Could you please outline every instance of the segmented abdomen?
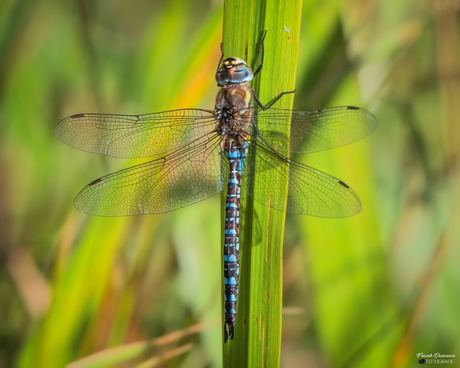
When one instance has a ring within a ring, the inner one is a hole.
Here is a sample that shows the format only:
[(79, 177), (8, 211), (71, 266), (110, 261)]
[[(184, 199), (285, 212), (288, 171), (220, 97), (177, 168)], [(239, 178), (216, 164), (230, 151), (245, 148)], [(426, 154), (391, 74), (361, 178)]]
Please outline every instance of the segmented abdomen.
[(225, 316), (224, 331), (224, 339), (226, 342), (229, 336), (233, 340), (234, 329), (234, 325), (236, 321), (239, 274), (239, 229), (240, 207), (240, 194), (241, 180), (244, 164), (246, 157), (246, 147), (249, 145), (245, 142), (243, 147), (234, 146), (230, 151), (226, 153), (230, 166), (230, 170), (228, 182), (228, 188), (226, 204), (225, 232), (224, 251), (224, 312)]

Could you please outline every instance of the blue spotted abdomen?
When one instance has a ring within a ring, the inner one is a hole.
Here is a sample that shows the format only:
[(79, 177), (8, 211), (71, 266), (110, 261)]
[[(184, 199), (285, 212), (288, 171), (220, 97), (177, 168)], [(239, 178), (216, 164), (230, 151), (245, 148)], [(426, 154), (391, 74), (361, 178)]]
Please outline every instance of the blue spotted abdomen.
[(224, 327), (225, 341), (229, 338), (233, 338), (234, 329), (234, 325), (236, 321), (239, 274), (239, 243), (240, 195), (241, 181), (244, 164), (246, 157), (246, 153), (247, 141), (242, 147), (233, 146), (226, 155), (230, 165), (230, 170), (228, 182), (228, 189), (226, 203), (225, 234), (224, 245), (224, 308), (225, 320)]

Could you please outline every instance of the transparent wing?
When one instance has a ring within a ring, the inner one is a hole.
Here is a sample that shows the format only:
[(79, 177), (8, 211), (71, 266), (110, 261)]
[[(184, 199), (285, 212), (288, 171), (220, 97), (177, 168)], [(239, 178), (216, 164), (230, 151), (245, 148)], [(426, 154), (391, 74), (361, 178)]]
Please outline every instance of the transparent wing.
[(142, 115), (125, 115), (85, 113), (73, 115), (60, 121), (55, 128), (54, 133), (61, 141), (77, 149), (122, 158), (149, 157), (176, 149), (199, 137), (203, 136), (214, 129), (215, 121), (211, 111), (198, 109), (182, 109)]
[[(343, 107), (334, 107), (311, 111), (295, 111), (271, 108), (264, 111), (254, 107), (254, 113), (259, 131), (264, 138), (272, 147), (281, 152), (287, 152), (288, 146), (291, 153), (309, 153), (334, 148), (352, 143), (370, 134), (377, 126), (377, 119), (368, 111), (357, 107), (345, 106)], [(280, 128), (288, 126), (290, 121), (290, 141), (285, 134), (280, 133)]]
[(199, 139), (189, 145), (158, 159), (123, 170), (100, 178), (87, 185), (78, 195), (75, 200), (75, 206), (80, 210), (89, 214), (104, 216), (119, 216), (149, 213), (161, 213), (181, 208), (205, 199), (221, 191), (225, 185), (228, 169), (228, 165), (223, 156), (219, 154), (219, 137), (214, 133)]
[[(276, 209), (290, 213), (323, 217), (346, 217), (351, 216), (359, 212), (361, 208), (361, 203), (355, 192), (339, 179), (308, 166), (286, 158), (275, 153), (264, 145), (252, 140), (245, 166), (245, 171), (243, 177), (243, 184), (248, 193), (258, 202)], [(279, 175), (284, 178), (288, 178), (288, 198), (286, 211), (283, 207), (283, 199), (286, 195), (285, 188), (279, 185)]]

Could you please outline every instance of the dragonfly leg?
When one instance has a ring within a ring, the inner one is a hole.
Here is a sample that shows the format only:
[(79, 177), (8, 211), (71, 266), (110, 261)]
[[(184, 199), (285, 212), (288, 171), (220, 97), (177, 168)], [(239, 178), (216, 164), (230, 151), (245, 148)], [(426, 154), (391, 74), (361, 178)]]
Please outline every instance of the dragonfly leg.
[(223, 42), (222, 41), (220, 45), (221, 53), (221, 57), (219, 61), (216, 69), (216, 74), (220, 66), (224, 56), (223, 46)]
[[(295, 90), (291, 90), (293, 91), (282, 92), (277, 96), (269, 103), (267, 105), (263, 105), (254, 91), (252, 91), (252, 95), (254, 99), (259, 106), (262, 110), (266, 110), (268, 109), (275, 103), (284, 95), (286, 94), (290, 94), (295, 92)], [(264, 41), (267, 33), (266, 29), (262, 37), (261, 46), (261, 60), (260, 64), (257, 68), (253, 74), (254, 77), (261, 71), (263, 67), (264, 57)]]
[(254, 77), (260, 72), (263, 67), (264, 57), (264, 42), (267, 32), (267, 30), (265, 30), (262, 37), (261, 44), (261, 60), (260, 64), (257, 68), (253, 74)]
[(270, 102), (266, 105), (263, 105), (254, 91), (251, 92), (252, 95), (254, 99), (258, 105), (262, 110), (267, 110), (283, 96), (287, 94), (290, 94), (295, 92), (295, 90), (293, 90), (291, 91), (283, 92), (281, 93), (277, 96)]

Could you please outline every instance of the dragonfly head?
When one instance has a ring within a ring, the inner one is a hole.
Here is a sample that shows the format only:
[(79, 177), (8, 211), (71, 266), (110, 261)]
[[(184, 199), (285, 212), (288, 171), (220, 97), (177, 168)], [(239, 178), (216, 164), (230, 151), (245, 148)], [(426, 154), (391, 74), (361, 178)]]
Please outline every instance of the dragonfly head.
[(245, 61), (239, 58), (231, 57), (223, 60), (216, 73), (216, 79), (218, 86), (223, 86), (228, 84), (237, 83), (247, 82), (252, 80), (254, 76), (251, 68), (247, 65)]

